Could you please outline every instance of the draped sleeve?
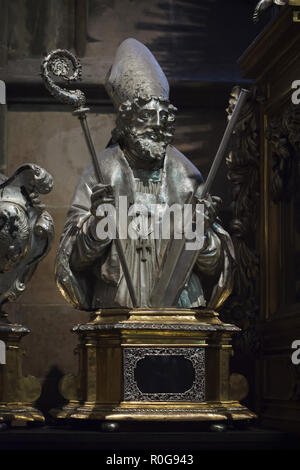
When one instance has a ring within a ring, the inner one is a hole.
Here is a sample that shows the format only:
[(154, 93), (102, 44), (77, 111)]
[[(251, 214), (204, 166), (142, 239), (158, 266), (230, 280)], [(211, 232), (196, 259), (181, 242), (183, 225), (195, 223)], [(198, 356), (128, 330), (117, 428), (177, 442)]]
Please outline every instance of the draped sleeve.
[(64, 297), (76, 308), (86, 310), (91, 310), (93, 301), (93, 284), (92, 279), (94, 275), (92, 269), (86, 269), (93, 265), (93, 263), (101, 257), (109, 242), (95, 240), (90, 229), (90, 218), (93, 217), (90, 211), (90, 199), (92, 187), (97, 183), (89, 166), (83, 173), (75, 192), (71, 206), (68, 212), (55, 262), (55, 275), (57, 284)]

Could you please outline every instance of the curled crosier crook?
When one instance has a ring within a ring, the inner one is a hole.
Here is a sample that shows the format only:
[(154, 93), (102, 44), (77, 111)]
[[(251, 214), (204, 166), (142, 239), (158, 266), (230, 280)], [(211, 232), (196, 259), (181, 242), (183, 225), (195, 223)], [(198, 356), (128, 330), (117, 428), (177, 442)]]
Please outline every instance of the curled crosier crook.
[[(81, 79), (82, 68), (80, 62), (72, 52), (64, 49), (58, 49), (49, 53), (43, 60), (41, 64), (41, 75), (46, 87), (53, 97), (66, 104), (70, 104), (76, 108), (84, 107), (86, 100), (84, 93), (79, 90), (68, 90), (57, 85), (51, 77), (51, 75), (58, 77), (69, 83), (74, 82)], [(73, 74), (69, 76), (70, 71), (71, 65), (73, 69)]]

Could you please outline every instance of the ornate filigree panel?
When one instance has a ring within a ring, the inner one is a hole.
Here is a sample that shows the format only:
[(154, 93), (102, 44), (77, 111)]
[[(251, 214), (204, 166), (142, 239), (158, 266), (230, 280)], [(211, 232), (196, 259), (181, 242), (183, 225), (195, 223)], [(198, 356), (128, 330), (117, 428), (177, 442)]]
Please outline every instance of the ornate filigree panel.
[[(123, 351), (123, 364), (124, 386), (124, 400), (129, 401), (183, 401), (200, 402), (205, 400), (205, 352), (204, 348), (192, 347), (181, 348), (147, 347), (126, 347)], [(153, 356), (156, 357), (180, 357), (186, 360), (191, 365), (194, 372), (194, 377), (191, 385), (189, 389), (185, 391), (172, 393), (143, 393), (138, 386), (136, 375), (137, 366), (140, 361)]]

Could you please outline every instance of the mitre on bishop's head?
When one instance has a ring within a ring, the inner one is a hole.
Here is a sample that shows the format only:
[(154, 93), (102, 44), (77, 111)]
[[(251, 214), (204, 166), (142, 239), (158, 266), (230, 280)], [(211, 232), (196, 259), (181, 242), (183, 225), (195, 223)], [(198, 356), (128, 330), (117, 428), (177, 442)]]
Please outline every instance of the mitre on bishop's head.
[(119, 108), (120, 104), (128, 100), (131, 101), (138, 96), (148, 99), (153, 96), (157, 97), (163, 100), (169, 100), (169, 85), (166, 77), (160, 66), (155, 58), (148, 48), (138, 41), (132, 38), (123, 41), (117, 50), (114, 61), (105, 79), (105, 88), (112, 100), (116, 110)]

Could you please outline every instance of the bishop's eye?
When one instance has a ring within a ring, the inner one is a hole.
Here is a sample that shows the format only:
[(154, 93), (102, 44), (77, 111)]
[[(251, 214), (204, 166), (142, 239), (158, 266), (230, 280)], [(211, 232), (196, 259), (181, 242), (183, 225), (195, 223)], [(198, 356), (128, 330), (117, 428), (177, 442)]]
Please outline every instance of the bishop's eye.
[(161, 122), (165, 123), (166, 122), (168, 121), (168, 114), (165, 112), (161, 112), (160, 114), (160, 118)]
[(150, 117), (151, 119), (151, 112), (150, 114), (149, 110), (141, 110), (138, 115), (138, 119), (139, 119), (143, 121), (145, 121), (149, 119)]
[(171, 123), (175, 121), (175, 114), (171, 113), (168, 115), (168, 122), (172, 122)]

